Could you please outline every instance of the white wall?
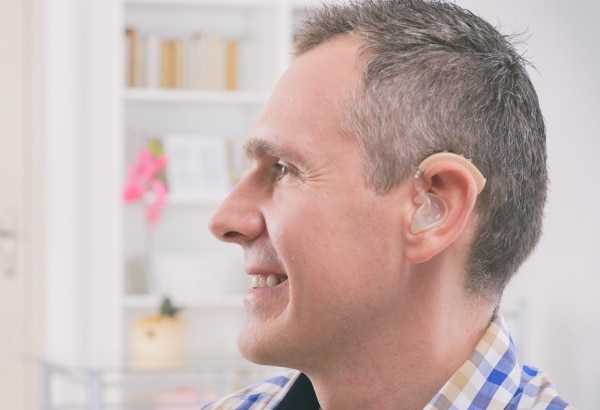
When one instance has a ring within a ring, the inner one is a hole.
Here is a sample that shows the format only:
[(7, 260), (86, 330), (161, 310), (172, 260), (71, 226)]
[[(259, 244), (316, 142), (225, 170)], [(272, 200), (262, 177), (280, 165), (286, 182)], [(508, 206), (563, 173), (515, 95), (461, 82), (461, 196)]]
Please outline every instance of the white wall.
[(549, 372), (561, 394), (579, 408), (598, 408), (597, 389), (600, 384), (600, 357), (597, 346), (600, 335), (600, 238), (600, 186), (597, 157), (600, 150), (600, 141), (597, 123), (600, 119), (600, 36), (596, 21), (600, 16), (600, 4), (594, 0), (570, 2), (555, 0), (507, 0), (491, 2), (461, 0), (456, 2), (484, 17), (507, 33), (518, 31), (529, 33), (526, 54), (536, 67), (530, 74), (538, 92), (546, 122), (550, 175), (551, 183), (543, 237), (534, 254), (511, 284), (505, 297), (508, 303), (526, 297), (528, 309), (528, 323), (525, 356), (528, 362)]

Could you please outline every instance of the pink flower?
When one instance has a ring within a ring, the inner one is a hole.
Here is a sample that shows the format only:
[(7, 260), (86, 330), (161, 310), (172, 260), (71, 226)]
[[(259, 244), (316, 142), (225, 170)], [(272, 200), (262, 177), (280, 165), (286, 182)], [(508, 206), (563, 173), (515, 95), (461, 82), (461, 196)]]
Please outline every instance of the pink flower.
[(133, 165), (129, 167), (127, 174), (127, 180), (122, 194), (125, 202), (133, 202), (138, 200), (142, 200), (148, 203), (146, 211), (146, 215), (148, 222), (151, 226), (155, 226), (159, 221), (162, 208), (166, 202), (167, 188), (161, 177), (161, 173), (166, 167), (167, 161), (163, 155), (154, 155), (149, 149), (142, 149), (138, 154), (137, 160)]
[(147, 219), (150, 225), (154, 226), (158, 223), (160, 216), (160, 212), (166, 201), (167, 189), (166, 185), (162, 181), (158, 180), (154, 180), (152, 183), (152, 191), (154, 195), (154, 201), (149, 204), (146, 210), (147, 214)]

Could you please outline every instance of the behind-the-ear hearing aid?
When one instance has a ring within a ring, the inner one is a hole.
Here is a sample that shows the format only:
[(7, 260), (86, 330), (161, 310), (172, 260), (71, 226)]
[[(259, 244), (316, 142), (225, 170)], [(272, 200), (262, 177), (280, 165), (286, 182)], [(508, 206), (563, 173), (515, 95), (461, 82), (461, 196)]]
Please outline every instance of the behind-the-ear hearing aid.
[(442, 152), (431, 155), (420, 163), (414, 177), (414, 182), (418, 195), (415, 199), (416, 202), (421, 204), (413, 217), (410, 229), (411, 234), (415, 234), (439, 225), (443, 222), (446, 216), (446, 204), (441, 198), (434, 194), (425, 192), (422, 183), (422, 176), (426, 169), (438, 162), (445, 160), (451, 160), (465, 167), (471, 174), (476, 182), (478, 195), (483, 189), (486, 181), (482, 174), (472, 162), (462, 156), (452, 153), (446, 152)]

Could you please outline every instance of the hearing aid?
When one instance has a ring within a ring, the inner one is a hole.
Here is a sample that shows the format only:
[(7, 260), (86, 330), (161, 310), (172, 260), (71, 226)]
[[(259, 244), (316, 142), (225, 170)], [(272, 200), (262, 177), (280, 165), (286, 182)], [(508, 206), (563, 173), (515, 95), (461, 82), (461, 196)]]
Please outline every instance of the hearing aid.
[(425, 191), (422, 182), (422, 177), (425, 171), (432, 165), (439, 162), (450, 160), (466, 168), (473, 177), (477, 187), (477, 194), (480, 194), (484, 187), (486, 180), (482, 174), (471, 161), (460, 155), (448, 152), (441, 152), (432, 155), (423, 160), (419, 165), (414, 177), (414, 184), (418, 194), (414, 201), (421, 204), (413, 217), (410, 229), (411, 234), (416, 234), (423, 231), (440, 225), (445, 219), (447, 212), (447, 208), (445, 203), (439, 196)]

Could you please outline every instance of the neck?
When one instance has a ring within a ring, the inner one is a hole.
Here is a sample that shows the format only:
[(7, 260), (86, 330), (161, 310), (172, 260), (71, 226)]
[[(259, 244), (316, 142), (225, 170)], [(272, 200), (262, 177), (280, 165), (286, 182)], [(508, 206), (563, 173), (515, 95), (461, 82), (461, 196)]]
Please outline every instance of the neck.
[[(332, 410), (354, 408), (383, 408), (406, 409), (423, 408), (468, 358), (488, 326), (494, 308), (485, 302), (471, 300), (459, 289), (454, 288), (450, 280), (420, 281), (398, 301), (398, 305), (388, 310), (391, 314), (363, 331), (358, 343), (344, 345), (326, 361), (314, 368), (309, 368), (304, 371), (311, 380), (323, 410)], [(442, 272), (438, 277), (443, 279), (446, 272)]]

